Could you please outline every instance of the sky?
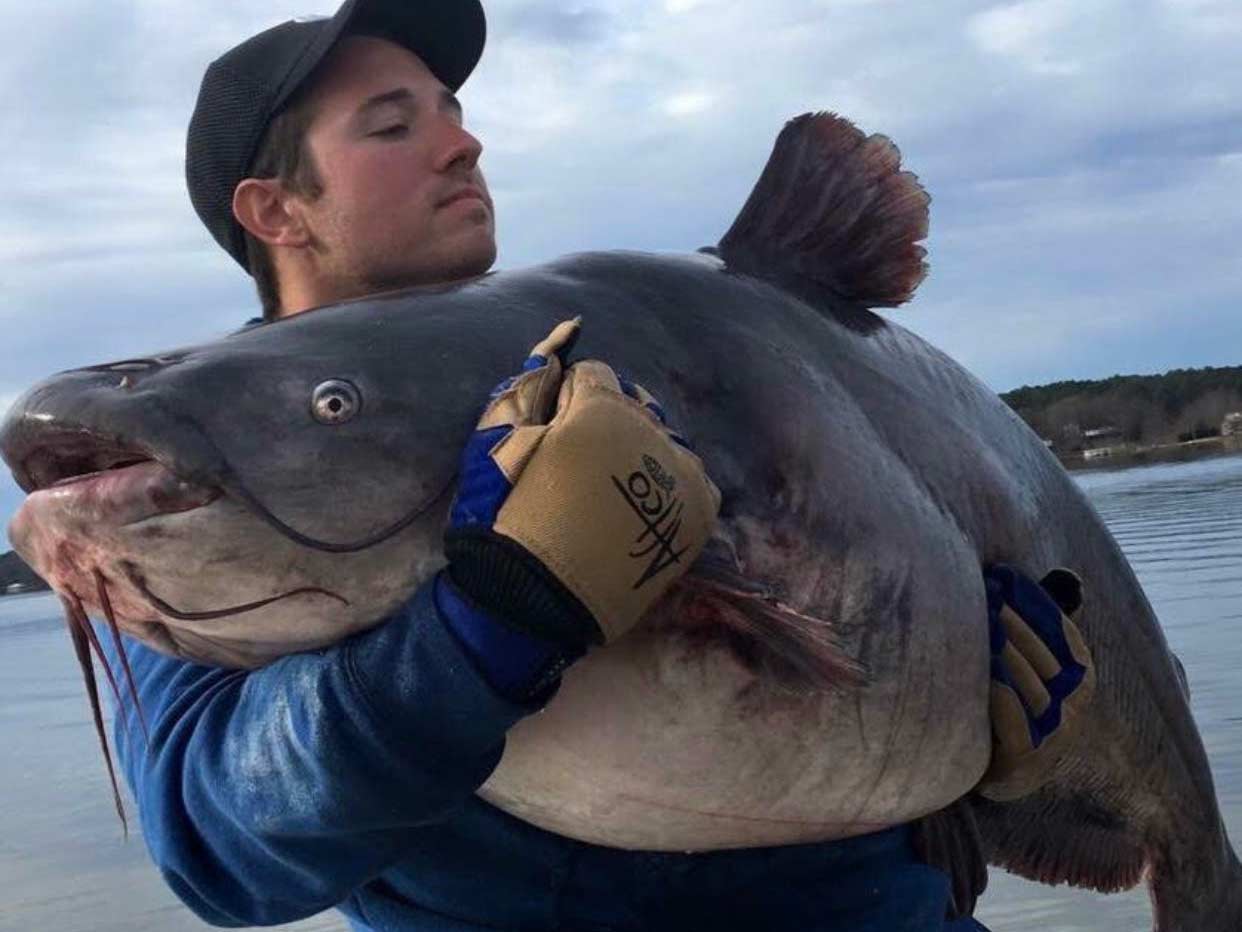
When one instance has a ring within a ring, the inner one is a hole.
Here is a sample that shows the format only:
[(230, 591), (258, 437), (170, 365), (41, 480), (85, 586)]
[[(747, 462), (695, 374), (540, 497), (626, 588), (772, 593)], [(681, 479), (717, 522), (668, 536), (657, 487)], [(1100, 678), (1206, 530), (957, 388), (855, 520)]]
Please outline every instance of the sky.
[[(948, 352), (998, 391), (1057, 380), (1242, 362), (1242, 55), (1242, 5), (1235, 0), (1026, 0), (1022, 2), (859, 0), (486, 0), (490, 35), (481, 64), (461, 92), (467, 126), (484, 142), (483, 164), (496, 202), (501, 268), (521, 267), (585, 248), (687, 251), (716, 242), (744, 201), (786, 119), (809, 110), (832, 110), (893, 139), (931, 196), (930, 275), (912, 302), (889, 315)], [(286, 18), (334, 10), (315, 1), (60, 0), (44, 5), (0, 0), (7, 28), (0, 33), (0, 411), (35, 380), (56, 371), (220, 336), (256, 312), (251, 282), (208, 236), (189, 205), (183, 180), (184, 130), (206, 65), (233, 44)], [(0, 477), (0, 521), (6, 524), (21, 495), (7, 475)]]

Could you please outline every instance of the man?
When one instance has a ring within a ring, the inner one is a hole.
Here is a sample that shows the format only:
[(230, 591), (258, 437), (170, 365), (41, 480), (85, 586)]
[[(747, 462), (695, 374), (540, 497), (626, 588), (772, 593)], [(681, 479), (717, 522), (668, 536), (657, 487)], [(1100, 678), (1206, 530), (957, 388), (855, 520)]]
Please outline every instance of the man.
[[(686, 855), (604, 849), (542, 831), (486, 804), (473, 794), (499, 761), (507, 728), (547, 703), (559, 674), (592, 641), (616, 639), (642, 614), (637, 604), (611, 618), (574, 615), (554, 626), (536, 609), (562, 595), (563, 566), (481, 559), (469, 545), (470, 465), (486, 465), (486, 451), (469, 450), (450, 532), (450, 569), (422, 588), (394, 618), (341, 645), (244, 674), (188, 665), (128, 643), (151, 736), (145, 750), (126, 743), (141, 732), (135, 709), (124, 708), (117, 742), (152, 857), (177, 895), (208, 923), (230, 926), (282, 923), (338, 905), (358, 930), (546, 929), (942, 929), (949, 895), (944, 875), (915, 860), (906, 829), (828, 844)], [(214, 238), (256, 279), (268, 320), (384, 289), (461, 279), (485, 273), (495, 258), (493, 207), (477, 163), (482, 147), (465, 129), (454, 95), (483, 51), (484, 21), (477, 0), (433, 0), (420, 4), (348, 0), (332, 18), (279, 25), (228, 52), (208, 69), (189, 131), (187, 172), (192, 201)], [(533, 357), (532, 372), (558, 368), (573, 333), (559, 328)], [(671, 455), (678, 444), (636, 404), (630, 421)], [(683, 462), (684, 479), (712, 489), (693, 457)], [(696, 508), (700, 526), (710, 526), (716, 503), (705, 493)], [(551, 577), (550, 590), (527, 599), (532, 581)], [(525, 573), (523, 587), (497, 584)], [(609, 568), (578, 567), (587, 576)], [(980, 928), (967, 919), (951, 928)]]
[[(333, 19), (290, 24), (252, 38), (216, 63), (208, 73), (188, 135), (187, 172), (192, 201), (214, 236), (256, 278), (266, 317), (291, 315), (313, 307), (392, 288), (467, 278), (487, 272), (496, 256), (491, 199), (478, 164), (482, 145), (462, 127), (462, 109), (452, 92), (471, 71), (483, 48), (483, 13), (474, 0), (410, 10), (399, 4), (346, 3)], [(242, 126), (235, 125), (234, 97), (247, 79), (260, 83), (270, 97)], [(440, 45), (424, 46), (430, 28)], [(406, 46), (415, 41), (427, 61)]]

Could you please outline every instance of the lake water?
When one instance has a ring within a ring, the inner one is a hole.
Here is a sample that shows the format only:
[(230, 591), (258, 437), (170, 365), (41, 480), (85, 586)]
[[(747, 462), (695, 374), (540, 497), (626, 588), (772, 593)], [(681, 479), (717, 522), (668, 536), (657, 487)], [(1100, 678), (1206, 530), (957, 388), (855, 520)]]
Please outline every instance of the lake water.
[[(41, 595), (0, 598), (0, 857), (0, 932), (176, 932), (207, 929), (175, 901), (146, 859), (141, 839), (122, 840), (76, 667), (55, 599)], [(1194, 713), (1204, 738), (1231, 838), (1242, 842), (1242, 723), (1236, 696), (1242, 685), (1242, 640), (1236, 633), (1242, 622), (1242, 455), (1200, 461), (1076, 475), (1129, 557), (1190, 677)], [(996, 932), (1032, 932), (1045, 929), (1115, 932), (1149, 928), (1150, 911), (1144, 890), (1106, 897), (1080, 891), (1039, 887), (995, 870), (977, 915)], [(337, 918), (328, 915), (284, 928), (325, 932), (345, 928)]]

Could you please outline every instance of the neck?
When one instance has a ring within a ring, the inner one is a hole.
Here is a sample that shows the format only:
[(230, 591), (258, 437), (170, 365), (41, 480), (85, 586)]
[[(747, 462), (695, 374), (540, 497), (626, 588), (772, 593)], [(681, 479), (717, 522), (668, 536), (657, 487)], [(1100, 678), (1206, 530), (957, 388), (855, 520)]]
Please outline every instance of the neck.
[(342, 282), (333, 288), (322, 282), (310, 282), (296, 279), (280, 286), (281, 304), (276, 317), (288, 317), (313, 308), (363, 296), (368, 292), (359, 286), (347, 287)]
[(324, 273), (323, 267), (300, 263), (282, 262), (278, 259), (276, 265), (277, 290), (280, 296), (280, 308), (275, 316), (281, 318), (295, 315), (314, 308), (362, 297), (398, 288), (446, 284), (474, 277), (486, 271), (486, 265), (476, 270), (441, 267), (438, 274), (427, 271), (419, 275), (410, 274), (406, 279), (387, 282), (370, 281), (359, 277), (346, 277)]

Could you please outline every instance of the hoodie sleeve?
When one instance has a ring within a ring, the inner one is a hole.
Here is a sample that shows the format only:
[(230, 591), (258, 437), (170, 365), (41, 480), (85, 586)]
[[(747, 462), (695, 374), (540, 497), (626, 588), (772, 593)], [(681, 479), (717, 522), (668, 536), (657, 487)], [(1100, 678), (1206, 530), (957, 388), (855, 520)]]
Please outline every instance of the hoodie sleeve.
[(229, 671), (178, 662), (127, 638), (126, 646), (150, 737), (146, 742), (133, 700), (124, 701), (115, 730), (118, 755), (139, 808), (143, 832), (153, 859), (176, 894), (205, 921), (222, 927), (289, 922), (333, 906), (401, 857), (412, 828), (448, 818), (487, 778), (501, 758), (506, 730), (551, 694), (521, 705), (493, 690), (437, 611), (430, 582), (392, 620), (318, 653), (291, 655), (257, 671)]

